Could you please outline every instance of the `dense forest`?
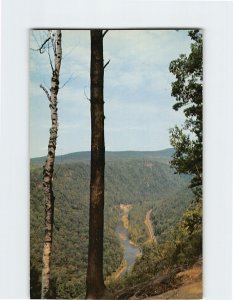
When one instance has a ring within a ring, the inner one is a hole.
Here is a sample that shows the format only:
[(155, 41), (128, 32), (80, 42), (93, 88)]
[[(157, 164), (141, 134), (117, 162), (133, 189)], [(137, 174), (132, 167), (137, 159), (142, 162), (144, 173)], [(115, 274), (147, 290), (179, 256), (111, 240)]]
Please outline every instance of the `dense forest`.
[[(190, 176), (175, 175), (168, 164), (163, 161), (169, 160), (171, 151), (166, 150), (161, 154), (157, 152), (151, 153), (129, 153), (127, 158), (126, 153), (115, 153), (106, 160), (106, 190), (104, 242), (104, 274), (105, 278), (113, 273), (122, 262), (123, 250), (116, 235), (115, 230), (119, 215), (119, 205), (123, 203), (132, 205), (129, 215), (129, 232), (131, 240), (143, 248), (147, 239), (146, 227), (144, 221), (147, 210), (152, 209), (152, 220), (155, 233), (159, 241), (165, 241), (171, 237), (172, 227), (180, 220), (183, 213), (190, 204), (193, 198), (192, 194), (187, 188)], [(90, 166), (88, 161), (80, 158), (75, 161), (75, 157), (82, 155), (77, 153), (71, 156), (58, 157), (55, 170), (54, 189), (56, 196), (55, 215), (54, 250), (52, 258), (52, 298), (83, 298), (85, 294), (85, 282), (87, 262), (89, 191)], [(40, 159), (31, 159), (31, 298), (40, 298), (40, 285), (41, 253), (43, 230), (43, 190), (41, 182), (41, 167)], [(135, 271), (138, 268), (136, 262)], [(143, 250), (145, 256), (147, 252)]]

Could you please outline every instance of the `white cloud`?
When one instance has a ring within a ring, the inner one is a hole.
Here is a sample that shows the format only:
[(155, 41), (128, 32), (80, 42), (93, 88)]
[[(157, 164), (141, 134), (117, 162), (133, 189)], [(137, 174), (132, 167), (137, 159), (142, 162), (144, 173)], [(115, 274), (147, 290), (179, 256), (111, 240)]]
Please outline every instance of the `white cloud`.
[(105, 48), (105, 58), (111, 60), (111, 61), (105, 73), (106, 81), (112, 88), (123, 87), (128, 90), (151, 89), (152, 93), (156, 88), (156, 92), (162, 93), (170, 87), (169, 66), (171, 60), (175, 59), (183, 52), (187, 52), (189, 48), (188, 38), (184, 38), (184, 35), (174, 31), (137, 31), (122, 31), (116, 30), (118, 31), (111, 31), (106, 35)]
[[(159, 149), (169, 146), (168, 129), (178, 123), (182, 122), (182, 114), (172, 110), (173, 100), (170, 95), (172, 76), (169, 72), (169, 64), (171, 60), (175, 59), (182, 53), (189, 51), (190, 41), (186, 32), (170, 30), (145, 30), (138, 31), (130, 30), (125, 31), (115, 30), (110, 30), (104, 38), (104, 57), (105, 63), (110, 58), (110, 63), (105, 70), (105, 99), (106, 149), (116, 150), (129, 149)], [(86, 99), (85, 92), (89, 98), (90, 70), (90, 31), (63, 31), (63, 56), (60, 82), (61, 86), (73, 74), (74, 79), (70, 80), (64, 88), (59, 91), (58, 99), (59, 127), (59, 136), (58, 143), (65, 153), (74, 151), (90, 149), (90, 102)], [(46, 144), (48, 131), (45, 127), (50, 123), (48, 104), (44, 99), (43, 91), (38, 87), (40, 83), (50, 86), (50, 76), (51, 71), (47, 56), (30, 51), (30, 78), (31, 112), (32, 120), (31, 124), (33, 152), (40, 153), (40, 145)], [(41, 96), (43, 100), (38, 101)]]

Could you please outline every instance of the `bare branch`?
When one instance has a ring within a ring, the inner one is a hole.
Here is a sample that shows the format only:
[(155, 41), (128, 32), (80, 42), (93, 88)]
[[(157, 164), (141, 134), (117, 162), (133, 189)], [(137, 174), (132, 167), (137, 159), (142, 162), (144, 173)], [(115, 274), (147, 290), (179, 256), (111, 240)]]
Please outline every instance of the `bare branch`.
[(40, 83), (40, 88), (42, 88), (46, 95), (49, 101), (51, 102), (51, 98), (49, 93), (47, 89), (41, 84)]
[(50, 50), (49, 43), (47, 48), (49, 48), (47, 50), (49, 58), (50, 64), (52, 71), (53, 73), (54, 71), (54, 70), (51, 57), (50, 52)]
[(73, 47), (64, 55), (63, 56), (63, 62), (68, 56), (69, 58), (69, 55), (79, 46), (77, 45)]
[(37, 44), (38, 48), (40, 48), (40, 44), (37, 39), (35, 35), (34, 30), (32, 31), (32, 35), (34, 39)]
[(56, 31), (54, 30), (48, 30), (50, 35), (52, 47), (53, 47), (54, 55), (56, 52), (56, 42), (57, 40), (56, 35)]
[(110, 62), (110, 58), (106, 64), (105, 64), (103, 68), (105, 69)]
[(66, 81), (59, 89), (59, 90), (65, 87), (65, 85), (75, 78), (77, 78), (77, 76), (75, 77), (74, 78), (72, 73), (71, 75)]
[(104, 37), (109, 30), (105, 30), (103, 33), (102, 37), (104, 38)]
[(90, 101), (91, 101), (91, 99), (87, 97), (86, 92), (84, 87), (84, 94), (87, 100)]
[(37, 49), (29, 48), (34, 51), (39, 51), (41, 54), (45, 52), (44, 51), (43, 49), (46, 44), (46, 43), (52, 38), (48, 37), (41, 46)]

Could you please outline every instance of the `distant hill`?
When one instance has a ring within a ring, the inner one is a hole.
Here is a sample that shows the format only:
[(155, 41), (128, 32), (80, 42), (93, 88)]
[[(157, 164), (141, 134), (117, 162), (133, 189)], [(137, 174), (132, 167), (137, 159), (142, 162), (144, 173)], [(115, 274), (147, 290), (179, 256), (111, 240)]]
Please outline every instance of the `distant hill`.
[[(170, 148), (166, 149), (157, 151), (106, 151), (106, 160), (112, 161), (113, 160), (126, 160), (137, 159), (150, 160), (154, 160), (166, 163), (168, 163), (171, 157), (174, 152), (174, 148)], [(56, 164), (65, 163), (71, 163), (79, 161), (90, 161), (91, 155), (90, 151), (83, 151), (81, 152), (76, 152), (63, 155), (56, 156)], [(40, 165), (44, 163), (46, 159), (45, 155), (42, 157), (32, 158), (31, 160), (31, 164), (35, 164)]]

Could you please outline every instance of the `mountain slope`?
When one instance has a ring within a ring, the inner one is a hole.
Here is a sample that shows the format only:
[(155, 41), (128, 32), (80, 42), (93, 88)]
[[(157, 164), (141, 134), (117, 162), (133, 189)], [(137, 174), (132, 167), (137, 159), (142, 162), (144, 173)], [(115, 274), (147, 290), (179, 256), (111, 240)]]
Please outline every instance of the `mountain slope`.
[[(83, 298), (85, 294), (85, 279), (87, 263), (88, 230), (89, 208), (89, 193), (90, 165), (88, 161), (80, 161), (57, 164), (54, 177), (55, 207), (55, 224), (52, 263), (52, 270), (53, 298), (71, 298), (78, 297)], [(174, 195), (179, 191), (186, 188), (188, 183), (188, 177), (175, 175), (168, 165), (153, 159), (127, 159), (126, 153), (123, 159), (106, 160), (105, 183), (105, 229), (104, 252), (104, 276), (110, 275), (120, 265), (122, 258), (122, 250), (115, 234), (116, 225), (118, 221), (119, 203), (131, 203), (133, 207), (130, 217), (130, 222), (134, 229), (136, 225), (143, 230), (136, 232), (135, 239), (139, 238), (143, 242), (146, 236), (144, 221), (145, 216), (144, 211), (157, 205), (162, 206), (165, 202), (172, 200)], [(41, 165), (33, 165), (31, 172), (31, 203), (30, 207), (31, 229), (31, 298), (39, 297), (40, 289), (41, 252), (43, 240), (43, 233), (44, 213), (43, 202), (42, 169)], [(179, 207), (173, 206), (173, 213), (178, 219), (180, 214), (190, 202), (191, 198), (184, 198), (178, 203)]]

